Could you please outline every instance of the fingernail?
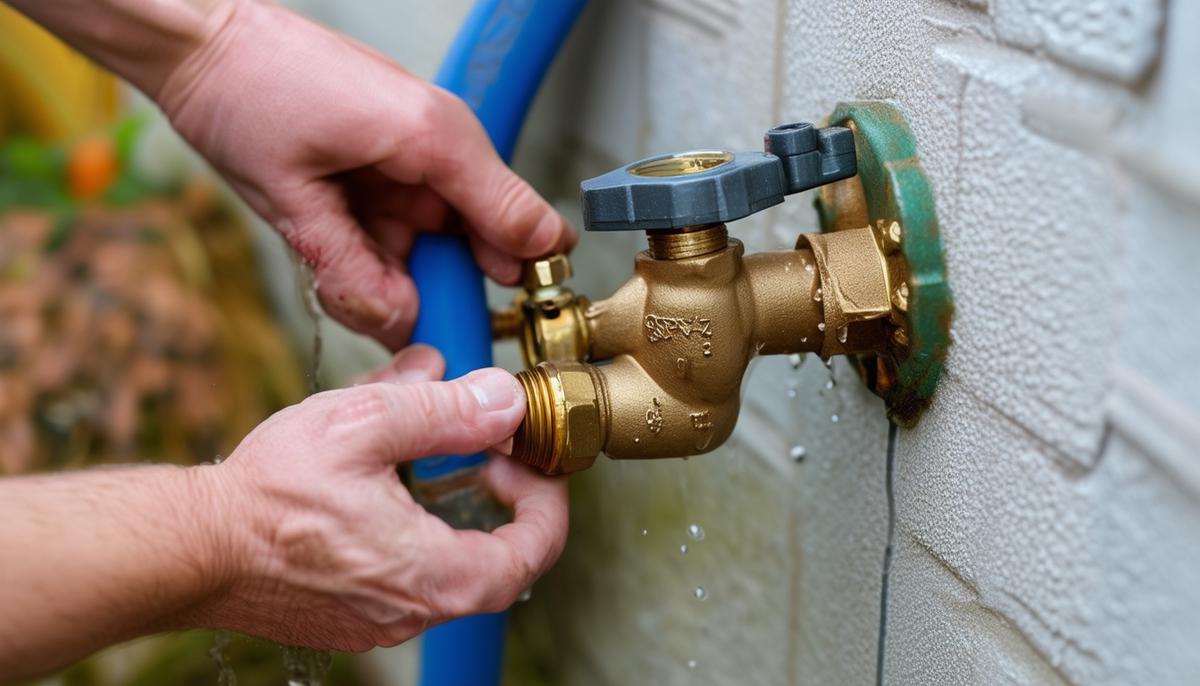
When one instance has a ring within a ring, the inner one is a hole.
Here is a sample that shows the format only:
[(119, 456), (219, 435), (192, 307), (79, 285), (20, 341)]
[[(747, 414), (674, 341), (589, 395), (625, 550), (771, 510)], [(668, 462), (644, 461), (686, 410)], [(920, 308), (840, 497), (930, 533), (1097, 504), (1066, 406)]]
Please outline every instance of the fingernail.
[(519, 383), (511, 374), (498, 370), (481, 370), (473, 373), (464, 378), (465, 383), (480, 405), (485, 411), (496, 412), (510, 409), (523, 399)]

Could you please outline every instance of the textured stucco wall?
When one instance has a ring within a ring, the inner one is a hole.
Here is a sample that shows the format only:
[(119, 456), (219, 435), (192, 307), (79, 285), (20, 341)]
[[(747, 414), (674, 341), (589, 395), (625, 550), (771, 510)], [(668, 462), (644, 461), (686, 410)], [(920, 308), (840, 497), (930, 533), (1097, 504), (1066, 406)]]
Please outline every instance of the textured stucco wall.
[[(650, 153), (695, 147), (757, 148), (762, 130), (779, 121), (821, 118), (841, 99), (887, 99), (908, 115), (932, 180), (958, 308), (948, 372), (929, 414), (914, 431), (899, 431), (894, 456), (895, 532), (884, 645), (886, 683), (1195, 683), (1200, 677), (1200, 336), (1200, 90), (1196, 86), (1198, 3), (1151, 0), (998, 0), (948, 1), (618, 0), (590, 9), (525, 136), (517, 166), (547, 190), (571, 198), (577, 178)], [(843, 362), (828, 370), (812, 357), (795, 370), (784, 358), (758, 361), (749, 378), (741, 423), (730, 445), (707, 457), (653, 464), (603, 463), (575, 481), (572, 537), (562, 562), (518, 612), (514, 679), (571, 684), (721, 684), (870, 683), (876, 679), (882, 560), (889, 525), (885, 489), (887, 429), (879, 402), (861, 389)], [(583, 290), (603, 295), (628, 275), (635, 238), (588, 237), (575, 259)], [(808, 198), (795, 198), (732, 229), (754, 249), (788, 245), (816, 223)], [(705, 528), (704, 541), (688, 538), (691, 522)]]

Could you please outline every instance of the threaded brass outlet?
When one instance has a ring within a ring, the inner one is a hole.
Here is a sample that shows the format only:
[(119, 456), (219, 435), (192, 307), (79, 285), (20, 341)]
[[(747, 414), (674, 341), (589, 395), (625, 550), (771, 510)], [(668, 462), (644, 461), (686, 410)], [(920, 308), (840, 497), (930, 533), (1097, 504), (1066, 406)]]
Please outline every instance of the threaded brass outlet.
[(728, 232), (725, 224), (712, 224), (675, 230), (647, 232), (650, 255), (656, 259), (669, 260), (677, 260), (700, 256), (716, 252), (728, 246)]
[(526, 416), (513, 436), (512, 458), (549, 475), (570, 473), (589, 468), (603, 448), (607, 410), (603, 407), (602, 382), (591, 366), (578, 363), (544, 364), (515, 374), (527, 396)]

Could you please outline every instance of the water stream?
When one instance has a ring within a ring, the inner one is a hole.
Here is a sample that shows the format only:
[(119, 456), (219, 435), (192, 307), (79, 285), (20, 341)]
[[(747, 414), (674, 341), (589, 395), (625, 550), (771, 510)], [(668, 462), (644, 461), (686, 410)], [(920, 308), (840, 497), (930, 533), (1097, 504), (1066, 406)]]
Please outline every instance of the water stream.
[(216, 665), (218, 670), (218, 686), (236, 686), (236, 676), (227, 654), (228, 648), (232, 638), (232, 632), (222, 630), (214, 632), (212, 645), (207, 653)]
[[(302, 301), (313, 328), (310, 365), (308, 372), (310, 394), (318, 393), (323, 389), (320, 377), (322, 349), (323, 345), (321, 327), (323, 315), (317, 294), (318, 279), (310, 265), (299, 260), (297, 274)], [(296, 646), (282, 645), (283, 664), (288, 686), (322, 686), (332, 663), (332, 652)]]
[(283, 663), (288, 686), (322, 686), (332, 663), (332, 652), (294, 646), (283, 646)]
[(300, 297), (306, 313), (311, 322), (313, 330), (310, 365), (308, 373), (310, 395), (322, 391), (320, 377), (323, 342), (321, 325), (323, 316), (317, 293), (318, 285), (318, 280), (311, 266), (301, 260), (297, 259), (297, 284), (300, 291)]

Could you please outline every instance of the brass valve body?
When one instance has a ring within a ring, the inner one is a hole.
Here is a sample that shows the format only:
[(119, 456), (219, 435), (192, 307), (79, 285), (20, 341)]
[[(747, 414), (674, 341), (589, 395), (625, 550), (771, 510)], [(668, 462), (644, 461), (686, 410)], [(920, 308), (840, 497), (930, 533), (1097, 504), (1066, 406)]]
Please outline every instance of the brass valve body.
[[(708, 452), (727, 440), (737, 420), (743, 374), (754, 355), (814, 352), (825, 358), (849, 355), (869, 388), (884, 399), (890, 420), (907, 427), (915, 423), (935, 392), (946, 359), (953, 306), (938, 230), (932, 188), (922, 170), (914, 138), (899, 110), (881, 101), (840, 103), (824, 129), (800, 122), (773, 127), (764, 137), (765, 153), (702, 150), (649, 158), (585, 181), (581, 186), (585, 228), (598, 231), (647, 230), (650, 248), (636, 257), (635, 275), (609, 299), (590, 304), (562, 285), (571, 270), (565, 256), (554, 256), (527, 266), (525, 288), (513, 309), (493, 319), (497, 336), (520, 336), (529, 371), (517, 374), (528, 396), (528, 414), (514, 437), (513, 456), (550, 474), (587, 469), (601, 450), (614, 458), (683, 457)], [(820, 186), (817, 208), (824, 233), (801, 235), (794, 250), (744, 255), (742, 244), (729, 238), (724, 224), (783, 201), (785, 195)]]
[(812, 352), (823, 355), (885, 350), (896, 325), (890, 298), (892, 278), (881, 241), (871, 228), (804, 237), (798, 249), (745, 255), (741, 242), (728, 238), (723, 224), (667, 233), (651, 233), (651, 249), (637, 255), (634, 276), (610, 298), (584, 306), (578, 340), (588, 341), (580, 355), (548, 361), (518, 375), (529, 399), (528, 413), (514, 438), (513, 457), (550, 474), (575, 472), (590, 466), (601, 451), (616, 459), (680, 457), (705, 453), (721, 445), (733, 431), (739, 411), (741, 382), (749, 362), (755, 355)]

